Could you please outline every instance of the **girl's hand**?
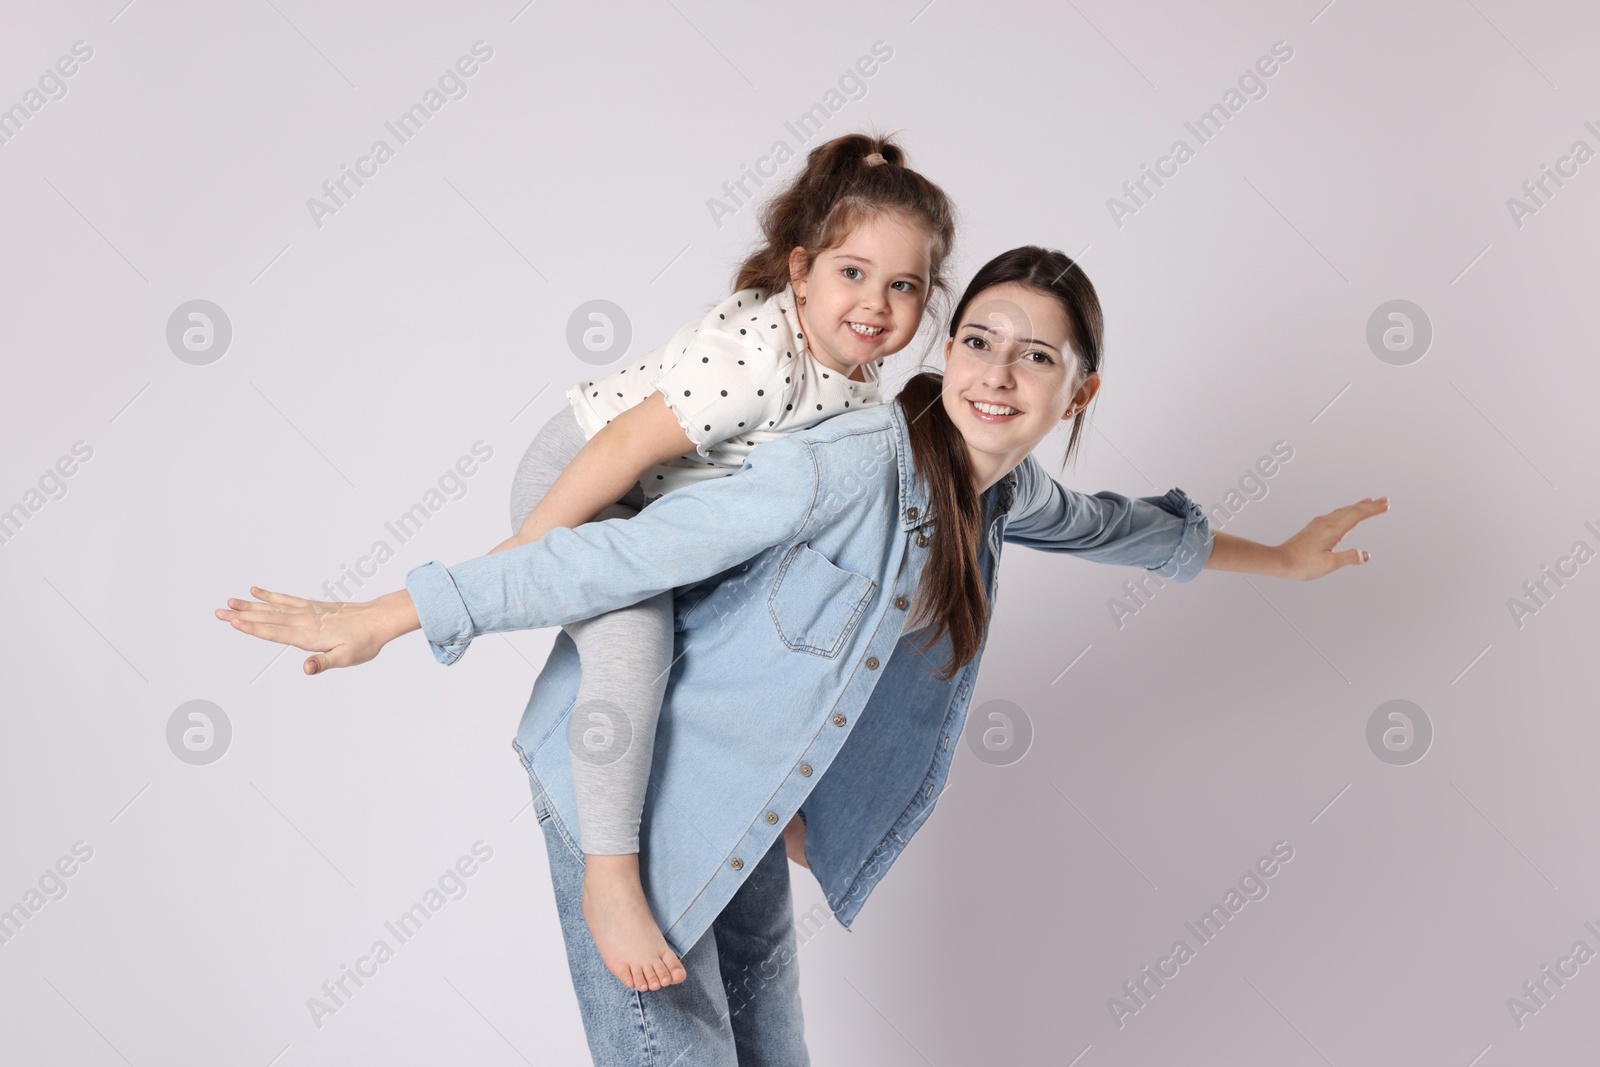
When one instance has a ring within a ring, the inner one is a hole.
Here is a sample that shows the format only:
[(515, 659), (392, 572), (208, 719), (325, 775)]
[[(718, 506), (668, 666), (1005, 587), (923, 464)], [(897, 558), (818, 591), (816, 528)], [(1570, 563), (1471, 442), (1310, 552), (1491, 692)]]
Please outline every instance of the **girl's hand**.
[(264, 603), (228, 599), (229, 609), (216, 609), (216, 617), (253, 636), (317, 653), (304, 660), (303, 672), (312, 676), (327, 669), (357, 665), (373, 659), (393, 635), (382, 601), (345, 603), (312, 601), (251, 586), (251, 593)]
[(1276, 548), (1282, 563), (1281, 577), (1301, 580), (1316, 579), (1347, 565), (1362, 564), (1370, 560), (1370, 553), (1360, 549), (1334, 550), (1339, 542), (1360, 522), (1389, 510), (1388, 497), (1364, 499), (1315, 518), (1302, 530)]

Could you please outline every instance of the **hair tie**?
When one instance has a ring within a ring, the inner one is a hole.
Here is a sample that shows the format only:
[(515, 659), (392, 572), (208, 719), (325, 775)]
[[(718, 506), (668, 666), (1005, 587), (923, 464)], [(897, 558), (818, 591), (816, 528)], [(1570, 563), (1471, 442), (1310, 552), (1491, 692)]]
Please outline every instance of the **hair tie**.
[(874, 166), (885, 163), (887, 159), (879, 152), (876, 151), (864, 157), (865, 164), (869, 166)]

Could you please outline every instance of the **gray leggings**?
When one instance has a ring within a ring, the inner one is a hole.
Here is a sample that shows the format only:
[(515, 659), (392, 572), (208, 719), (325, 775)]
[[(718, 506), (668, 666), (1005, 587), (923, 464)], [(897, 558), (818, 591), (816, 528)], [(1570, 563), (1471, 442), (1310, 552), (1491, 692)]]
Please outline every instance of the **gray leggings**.
[[(640, 820), (649, 776), (656, 725), (674, 649), (673, 593), (669, 590), (627, 607), (566, 625), (564, 629), (577, 646), (582, 664), (581, 681), (570, 723), (568, 742), (582, 850), (585, 854), (612, 855), (638, 852)], [(511, 491), (511, 520), (514, 533), (587, 441), (569, 405), (564, 405), (538, 432), (518, 466)], [(637, 482), (620, 501), (605, 508), (592, 521), (636, 515), (647, 503)]]

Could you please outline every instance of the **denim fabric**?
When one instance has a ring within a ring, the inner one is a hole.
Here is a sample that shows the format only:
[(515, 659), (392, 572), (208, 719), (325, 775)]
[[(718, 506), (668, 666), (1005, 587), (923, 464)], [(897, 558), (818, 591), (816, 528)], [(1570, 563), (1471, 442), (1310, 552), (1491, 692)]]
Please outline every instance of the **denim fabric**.
[(554, 893), (573, 983), (594, 1064), (617, 1067), (808, 1067), (810, 1061), (803, 1037), (796, 937), (787, 857), (781, 838), (770, 848), (695, 946), (680, 958), (687, 973), (686, 981), (654, 991), (626, 989), (604, 966), (581, 910), (584, 861), (553, 827), (550, 805), (534, 782), (534, 813), (544, 833)]
[[(675, 588), (676, 656), (660, 718), (641, 831), (641, 870), (648, 902), (670, 945), (682, 956), (694, 945), (806, 801), (807, 855), (838, 920), (846, 927), (934, 805), (962, 727), (982, 653), (945, 684), (929, 674), (949, 653), (944, 642), (922, 657), (901, 649), (906, 604), (914, 595), (932, 536), (927, 489), (915, 475), (903, 409), (893, 402), (840, 416), (754, 449), (736, 474), (666, 494), (636, 516), (553, 530), (539, 541), (448, 568), (429, 562), (406, 576), (426, 637), (438, 662), (454, 663), (477, 634), (561, 625)], [(983, 564), (994, 604), (995, 570), (1003, 541), (1133, 567), (1182, 583), (1196, 576), (1209, 557), (1213, 536), (1200, 506), (1178, 488), (1153, 498), (1079, 493), (1062, 487), (1030, 456), (987, 492)], [(513, 745), (551, 803), (553, 830), (570, 843), (575, 809), (566, 739), (580, 668), (573, 642), (561, 633), (535, 686)], [(829, 772), (863, 722), (875, 719), (842, 761), (838, 776)]]

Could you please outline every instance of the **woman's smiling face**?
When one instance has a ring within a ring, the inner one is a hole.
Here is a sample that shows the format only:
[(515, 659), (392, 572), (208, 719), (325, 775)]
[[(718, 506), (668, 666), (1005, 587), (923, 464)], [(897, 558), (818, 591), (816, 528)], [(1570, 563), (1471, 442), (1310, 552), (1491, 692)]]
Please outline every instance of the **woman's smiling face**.
[(954, 335), (946, 343), (942, 400), (946, 412), (966, 442), (978, 490), (982, 492), (1016, 466), (1063, 420), (1070, 419), (1091, 401), (1100, 384), (1099, 374), (1080, 376), (1080, 363), (1072, 348), (1072, 329), (1066, 312), (1055, 296), (1009, 281), (982, 291), (966, 307)]

